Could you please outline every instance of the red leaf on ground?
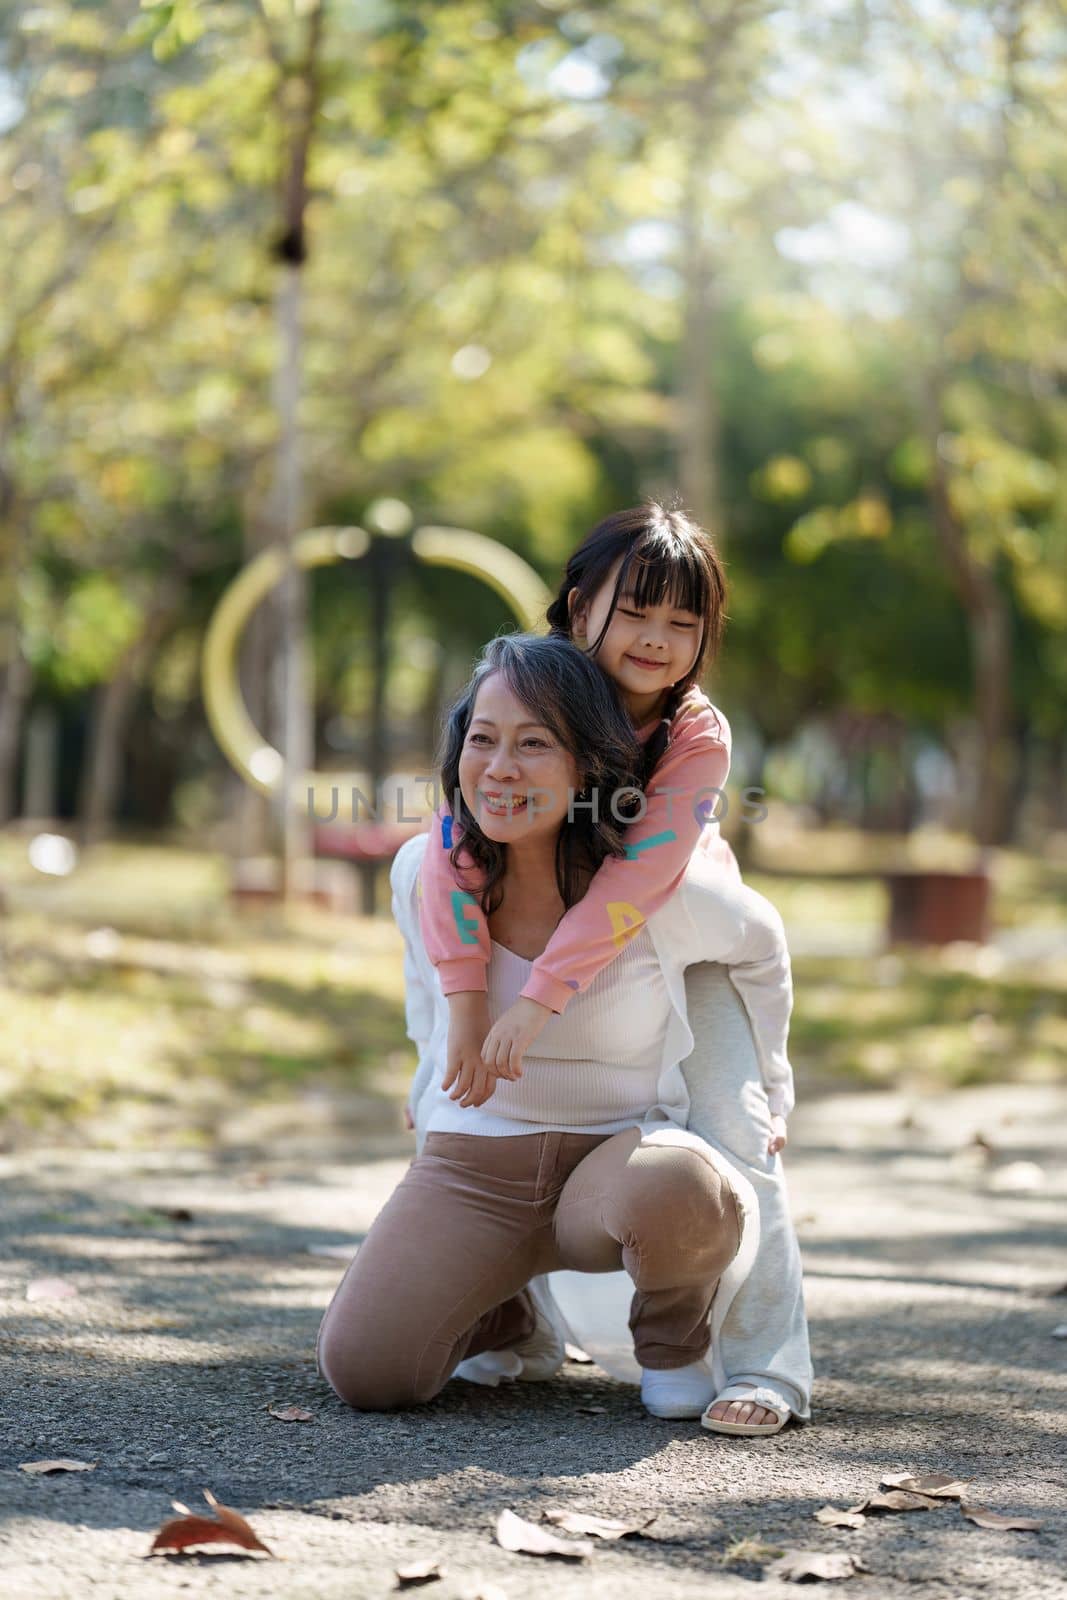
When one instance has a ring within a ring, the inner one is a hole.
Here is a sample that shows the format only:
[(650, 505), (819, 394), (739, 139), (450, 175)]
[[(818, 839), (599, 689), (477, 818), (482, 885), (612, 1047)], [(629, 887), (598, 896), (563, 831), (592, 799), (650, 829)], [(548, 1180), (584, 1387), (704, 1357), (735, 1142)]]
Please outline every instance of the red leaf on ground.
[(273, 1404), (267, 1408), (270, 1415), (284, 1422), (309, 1421), (313, 1420), (313, 1413), (305, 1409), (295, 1405), (284, 1407), (277, 1407)]
[(149, 1553), (168, 1550), (181, 1551), (197, 1545), (212, 1543), (231, 1543), (249, 1551), (261, 1551), (269, 1555), (274, 1554), (259, 1539), (250, 1525), (239, 1513), (219, 1502), (210, 1490), (204, 1489), (204, 1496), (217, 1515), (217, 1519), (188, 1512), (163, 1524), (155, 1537)]

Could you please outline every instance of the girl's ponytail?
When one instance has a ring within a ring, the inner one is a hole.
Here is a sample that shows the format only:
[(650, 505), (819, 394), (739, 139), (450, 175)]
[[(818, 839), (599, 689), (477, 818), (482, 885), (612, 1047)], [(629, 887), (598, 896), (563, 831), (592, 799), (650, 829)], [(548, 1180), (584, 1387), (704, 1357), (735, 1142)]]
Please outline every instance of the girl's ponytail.
[(692, 677), (688, 676), (672, 687), (659, 724), (644, 745), (640, 777), (642, 788), (646, 788), (659, 761), (670, 746), (673, 721), (692, 685)]

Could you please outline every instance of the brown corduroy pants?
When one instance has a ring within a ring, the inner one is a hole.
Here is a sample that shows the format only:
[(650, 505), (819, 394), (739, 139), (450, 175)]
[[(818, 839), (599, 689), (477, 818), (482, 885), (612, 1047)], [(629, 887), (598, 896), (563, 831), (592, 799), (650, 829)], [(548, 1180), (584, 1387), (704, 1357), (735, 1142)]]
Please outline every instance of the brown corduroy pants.
[(741, 1211), (733, 1190), (705, 1154), (693, 1148), (644, 1142), (637, 1127), (615, 1134), (544, 1133), (501, 1137), (433, 1133), (376, 1220), (336, 1290), (320, 1326), (316, 1349), (319, 1371), (341, 1398), (358, 1410), (386, 1410), (406, 1407), (433, 1399), (461, 1361), (484, 1351), (511, 1348), (529, 1336), (534, 1324), (532, 1303), (523, 1290), (532, 1277), (562, 1268), (591, 1272), (628, 1271), (635, 1286), (630, 1318), (637, 1360), (646, 1368), (671, 1369), (699, 1360), (709, 1346), (708, 1315), (719, 1277), (740, 1246)]

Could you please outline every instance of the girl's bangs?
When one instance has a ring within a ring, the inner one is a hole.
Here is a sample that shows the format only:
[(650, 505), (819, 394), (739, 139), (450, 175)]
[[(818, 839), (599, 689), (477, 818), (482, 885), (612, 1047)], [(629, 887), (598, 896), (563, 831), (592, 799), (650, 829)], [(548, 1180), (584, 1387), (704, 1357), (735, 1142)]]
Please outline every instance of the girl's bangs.
[(634, 595), (637, 610), (668, 600), (672, 607), (689, 611), (703, 618), (710, 610), (710, 597), (706, 571), (696, 551), (663, 545), (660, 540), (653, 538), (634, 550), (624, 587)]

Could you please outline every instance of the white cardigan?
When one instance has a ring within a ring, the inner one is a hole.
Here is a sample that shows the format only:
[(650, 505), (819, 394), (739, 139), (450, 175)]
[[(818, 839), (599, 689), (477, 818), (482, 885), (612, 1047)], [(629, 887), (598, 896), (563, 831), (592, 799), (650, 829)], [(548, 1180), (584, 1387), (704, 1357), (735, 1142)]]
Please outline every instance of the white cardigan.
[[(711, 1313), (711, 1367), (718, 1389), (727, 1379), (719, 1354), (717, 1335), (739, 1289), (750, 1272), (760, 1244), (760, 1207), (752, 1184), (722, 1152), (686, 1128), (690, 1099), (681, 1065), (692, 1053), (694, 1042), (687, 1015), (684, 971), (693, 963), (751, 961), (766, 974), (788, 1017), (792, 994), (788, 955), (780, 917), (768, 902), (745, 885), (732, 883), (701, 869), (696, 859), (676, 893), (648, 919), (647, 926), (660, 960), (671, 999), (672, 1011), (665, 1038), (657, 1104), (641, 1129), (657, 1142), (697, 1146), (731, 1184), (741, 1204), (743, 1223), (740, 1250), (720, 1280)], [(418, 1050), (418, 1065), (409, 1100), (420, 1149), (433, 1095), (427, 1095), (446, 1060), (449, 1013), (435, 970), (426, 953), (419, 924), (417, 878), (428, 837), (424, 832), (406, 841), (394, 859), (390, 874), (393, 914), (403, 935), (407, 1034)], [(593, 1275), (565, 1272), (551, 1274), (550, 1282), (573, 1338), (609, 1372), (631, 1380), (639, 1373), (617, 1313), (633, 1291), (626, 1273)]]

